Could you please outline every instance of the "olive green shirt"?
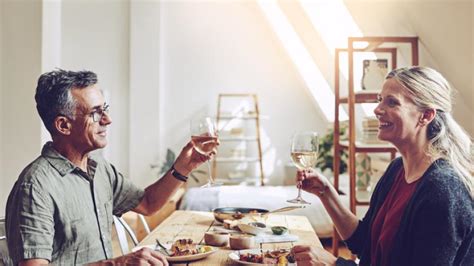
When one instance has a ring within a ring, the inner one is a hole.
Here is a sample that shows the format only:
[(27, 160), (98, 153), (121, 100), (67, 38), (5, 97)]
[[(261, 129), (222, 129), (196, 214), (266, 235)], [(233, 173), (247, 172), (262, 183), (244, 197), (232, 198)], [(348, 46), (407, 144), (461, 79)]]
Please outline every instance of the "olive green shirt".
[(65, 265), (82, 264), (112, 258), (111, 234), (113, 215), (119, 216), (137, 206), (144, 195), (144, 191), (133, 185), (129, 179), (123, 177), (113, 166), (100, 156), (89, 156), (87, 174), (57, 152), (49, 141), (43, 148), (41, 155), (23, 170), (8, 197), (6, 215), (7, 240), (10, 254), (15, 264), (24, 259), (40, 258), (49, 260), (52, 264)]

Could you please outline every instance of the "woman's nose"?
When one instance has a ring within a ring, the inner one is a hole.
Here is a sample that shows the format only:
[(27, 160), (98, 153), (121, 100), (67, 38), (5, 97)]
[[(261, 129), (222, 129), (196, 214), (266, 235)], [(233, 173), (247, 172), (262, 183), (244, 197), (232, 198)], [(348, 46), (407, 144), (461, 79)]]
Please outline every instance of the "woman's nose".
[(382, 108), (380, 103), (375, 107), (374, 111), (374, 115), (375, 113), (376, 117), (378, 117), (384, 114), (384, 112), (383, 108)]

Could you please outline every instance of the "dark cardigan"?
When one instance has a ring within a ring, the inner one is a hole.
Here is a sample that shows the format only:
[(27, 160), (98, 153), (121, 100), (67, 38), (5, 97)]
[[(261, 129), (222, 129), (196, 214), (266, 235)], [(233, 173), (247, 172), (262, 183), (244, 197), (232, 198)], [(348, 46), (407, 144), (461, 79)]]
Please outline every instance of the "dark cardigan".
[[(474, 265), (473, 222), (474, 224), (473, 201), (466, 187), (460, 180), (450, 164), (443, 159), (439, 159), (432, 164), (424, 174), (417, 187), (405, 210), (397, 233), (394, 240), (392, 252), (389, 260), (391, 265), (397, 266), (420, 265)], [(360, 258), (360, 265), (370, 265), (371, 229), (374, 218), (385, 199), (399, 170), (403, 165), (402, 158), (397, 158), (390, 165), (378, 183), (373, 193), (368, 211), (363, 219), (359, 223), (354, 233), (346, 242), (349, 249)], [(338, 258), (336, 265), (355, 265), (354, 262)]]

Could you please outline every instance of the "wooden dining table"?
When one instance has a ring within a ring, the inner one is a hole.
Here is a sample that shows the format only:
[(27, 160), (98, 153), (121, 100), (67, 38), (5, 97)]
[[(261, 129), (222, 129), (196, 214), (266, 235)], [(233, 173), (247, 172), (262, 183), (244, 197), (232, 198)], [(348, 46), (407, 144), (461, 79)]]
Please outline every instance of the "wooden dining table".
[[(178, 239), (192, 239), (194, 243), (205, 244), (204, 239), (205, 232), (214, 230), (222, 225), (214, 220), (213, 212), (185, 211), (179, 210), (176, 211), (166, 219), (141, 241), (138, 246), (152, 245), (156, 245), (156, 239), (163, 243), (172, 243)], [(301, 216), (274, 214), (270, 214), (265, 222), (267, 226), (284, 226), (288, 228), (288, 234), (297, 236), (298, 240), (294, 242), (264, 243), (257, 244), (254, 248), (259, 248), (263, 250), (273, 250), (283, 248), (288, 249), (295, 245), (310, 245), (322, 247), (321, 243), (309, 221), (305, 216)], [(240, 265), (228, 257), (230, 252), (235, 252), (228, 246), (224, 247), (217, 247), (218, 251), (203, 259), (195, 261), (173, 264), (174, 265)]]

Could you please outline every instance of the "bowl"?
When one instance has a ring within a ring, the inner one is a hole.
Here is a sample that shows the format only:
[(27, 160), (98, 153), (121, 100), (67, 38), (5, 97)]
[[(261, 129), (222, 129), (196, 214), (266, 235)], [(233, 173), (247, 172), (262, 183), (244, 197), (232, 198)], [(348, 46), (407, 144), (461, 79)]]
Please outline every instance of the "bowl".
[(229, 233), (223, 232), (206, 232), (204, 236), (204, 241), (205, 239), (206, 244), (214, 246), (220, 246), (218, 247), (225, 246), (229, 243)]
[(249, 249), (253, 248), (255, 244), (255, 240), (254, 236), (246, 234), (240, 234), (238, 235), (230, 235), (229, 241), (231, 249), (236, 250)]
[(288, 229), (286, 227), (282, 226), (272, 226), (271, 229), (273, 233), (273, 234), (278, 235), (282, 235), (288, 232)]
[(266, 227), (265, 224), (257, 222), (253, 223), (247, 223), (249, 224), (242, 223), (238, 225), (238, 227), (242, 232), (254, 235), (258, 235), (263, 233), (266, 231)]

